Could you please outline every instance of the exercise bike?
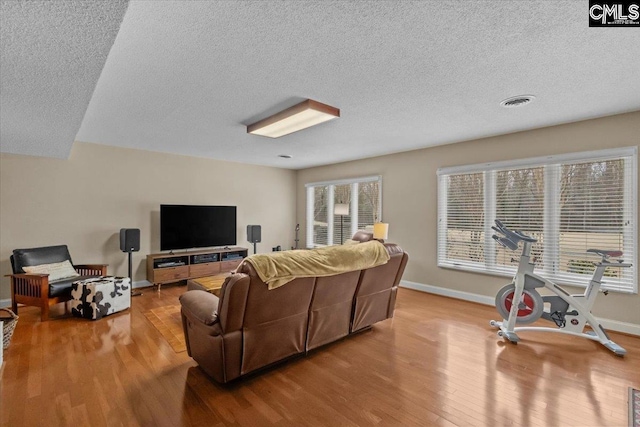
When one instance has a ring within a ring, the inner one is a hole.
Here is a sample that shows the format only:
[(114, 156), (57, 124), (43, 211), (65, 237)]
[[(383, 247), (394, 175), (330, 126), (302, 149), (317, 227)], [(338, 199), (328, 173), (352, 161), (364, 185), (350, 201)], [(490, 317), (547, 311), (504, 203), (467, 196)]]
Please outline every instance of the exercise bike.
[[(620, 260), (610, 261), (610, 258), (620, 258), (623, 252), (594, 249), (588, 249), (587, 252), (599, 255), (602, 261), (595, 263), (596, 268), (588, 285), (582, 295), (571, 295), (557, 284), (534, 273), (535, 261), (531, 262), (531, 247), (537, 240), (518, 231), (509, 230), (500, 220), (495, 220), (495, 225), (491, 228), (498, 233), (492, 236), (500, 245), (513, 251), (518, 250), (520, 240), (523, 244), (517, 272), (512, 283), (499, 290), (495, 300), (497, 310), (504, 320), (500, 321), (491, 320), (489, 325), (499, 328), (498, 335), (513, 343), (521, 341), (516, 332), (528, 331), (553, 332), (583, 337), (599, 342), (618, 356), (624, 356), (626, 350), (611, 340), (602, 325), (590, 312), (601, 287), (601, 280), (607, 267), (630, 267), (631, 265)], [(515, 327), (516, 323), (525, 324), (534, 322), (540, 318), (553, 322), (556, 327)], [(556, 295), (541, 296), (536, 289), (544, 287)], [(588, 323), (592, 330), (584, 330)], [(545, 311), (545, 304), (549, 304), (549, 309)]]

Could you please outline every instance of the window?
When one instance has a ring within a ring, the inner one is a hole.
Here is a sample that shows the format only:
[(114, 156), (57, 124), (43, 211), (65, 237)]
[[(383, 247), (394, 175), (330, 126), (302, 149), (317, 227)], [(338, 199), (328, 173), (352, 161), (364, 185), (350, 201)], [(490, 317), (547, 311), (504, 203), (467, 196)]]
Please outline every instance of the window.
[[(307, 184), (307, 224), (306, 237), (307, 247), (314, 247), (340, 244), (350, 237), (358, 230), (371, 226), (376, 222), (381, 220), (381, 190), (382, 178), (378, 176)], [(347, 204), (349, 208), (349, 215), (334, 215), (334, 208), (336, 204)]]
[(637, 292), (637, 147), (486, 164), (438, 169), (438, 266), (496, 274), (513, 275), (518, 265), (511, 260), (519, 255), (499, 245), (492, 239), (494, 219), (500, 219), (509, 227), (533, 236), (539, 241), (531, 247), (537, 273), (559, 283), (586, 286), (599, 258), (585, 252), (591, 248), (623, 251), (625, 261), (634, 264), (631, 268), (607, 268), (602, 288), (624, 292)]

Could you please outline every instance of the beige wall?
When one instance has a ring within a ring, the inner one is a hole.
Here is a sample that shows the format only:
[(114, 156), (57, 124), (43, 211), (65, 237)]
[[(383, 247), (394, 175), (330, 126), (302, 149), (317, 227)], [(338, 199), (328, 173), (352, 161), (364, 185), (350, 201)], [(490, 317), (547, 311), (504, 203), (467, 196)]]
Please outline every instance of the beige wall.
[(4, 154), (0, 156), (0, 299), (10, 298), (9, 281), (3, 276), (11, 272), (9, 257), (13, 249), (61, 244), (68, 244), (74, 263), (109, 263), (108, 273), (127, 276), (127, 255), (119, 250), (119, 228), (139, 228), (141, 232), (141, 251), (134, 254), (134, 282), (146, 279), (145, 261), (147, 254), (159, 251), (159, 204), (237, 205), (237, 244), (251, 249), (246, 239), (246, 224), (262, 224), (262, 243), (258, 243), (258, 252), (266, 252), (278, 244), (286, 248), (293, 245), (295, 221), (296, 175), (295, 171), (83, 143), (75, 143), (70, 158), (65, 160)]
[[(411, 254), (404, 280), (492, 297), (507, 279), (495, 276), (461, 272), (439, 268), (436, 264), (436, 237), (437, 199), (436, 170), (441, 167), (637, 145), (640, 139), (640, 112), (627, 114), (432, 148), (298, 171), (287, 170), (82, 143), (76, 143), (68, 160), (0, 154), (0, 300), (9, 298), (8, 280), (2, 276), (10, 272), (9, 257), (13, 249), (67, 243), (75, 263), (105, 262), (110, 264), (109, 274), (127, 275), (127, 256), (119, 250), (118, 232), (120, 228), (141, 228), (141, 251), (134, 254), (134, 281), (144, 280), (146, 275), (144, 263), (146, 254), (159, 251), (159, 204), (164, 203), (189, 204), (222, 204), (238, 206), (238, 244), (246, 247), (246, 224), (262, 224), (264, 241), (258, 245), (258, 252), (267, 252), (274, 246), (290, 247), (293, 243), (295, 222), (300, 223), (304, 242), (306, 194), (304, 184), (308, 182), (379, 174), (383, 175), (383, 219), (390, 224), (390, 241), (397, 242)], [(608, 297), (599, 297), (594, 310), (597, 316), (640, 325), (640, 297), (610, 293)]]
[[(503, 277), (462, 272), (437, 267), (436, 247), (437, 221), (437, 169), (443, 167), (601, 149), (617, 147), (638, 146), (640, 139), (640, 112), (626, 114), (454, 144), (299, 171), (297, 179), (297, 219), (305, 231), (305, 183), (327, 180), (381, 174), (383, 178), (383, 221), (390, 223), (389, 240), (400, 244), (411, 255), (404, 278), (409, 281), (492, 297), (509, 280)], [(636, 295), (626, 295), (611, 293), (606, 297), (599, 297), (593, 312), (598, 316), (617, 321), (640, 325), (640, 297)]]

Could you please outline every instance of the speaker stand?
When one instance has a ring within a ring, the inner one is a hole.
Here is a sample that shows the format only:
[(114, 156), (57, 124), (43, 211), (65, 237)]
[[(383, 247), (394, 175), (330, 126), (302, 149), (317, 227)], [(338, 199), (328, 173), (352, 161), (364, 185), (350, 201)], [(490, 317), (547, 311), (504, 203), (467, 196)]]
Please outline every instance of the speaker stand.
[(256, 248), (257, 242), (253, 242), (253, 254), (256, 254)]
[(131, 296), (141, 296), (143, 292), (136, 291), (134, 292), (133, 288), (132, 267), (132, 253), (130, 250), (128, 253), (128, 274), (130, 281), (131, 292)]

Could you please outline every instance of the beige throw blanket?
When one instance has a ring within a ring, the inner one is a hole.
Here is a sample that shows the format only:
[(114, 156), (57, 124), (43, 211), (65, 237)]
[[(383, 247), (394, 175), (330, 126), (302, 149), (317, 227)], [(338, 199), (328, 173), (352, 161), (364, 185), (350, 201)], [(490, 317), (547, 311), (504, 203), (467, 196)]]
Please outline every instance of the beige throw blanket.
[(277, 288), (297, 278), (310, 277), (322, 277), (379, 266), (387, 263), (390, 258), (385, 246), (377, 241), (370, 241), (354, 245), (333, 246), (309, 250), (298, 250), (252, 255), (243, 261), (252, 264), (261, 280), (268, 284), (268, 290)]

